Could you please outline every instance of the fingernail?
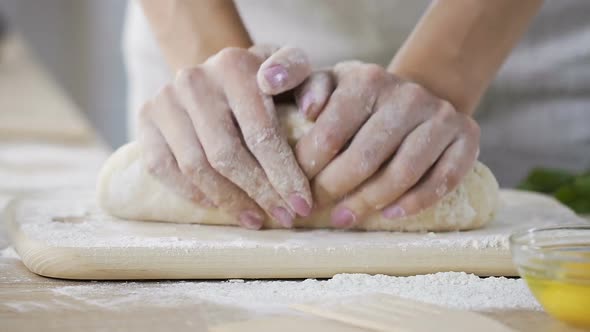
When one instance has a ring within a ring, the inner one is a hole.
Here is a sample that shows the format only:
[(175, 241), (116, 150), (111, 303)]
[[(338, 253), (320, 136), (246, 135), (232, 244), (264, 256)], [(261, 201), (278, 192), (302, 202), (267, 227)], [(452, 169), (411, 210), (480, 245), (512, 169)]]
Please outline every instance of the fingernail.
[(281, 225), (287, 228), (291, 228), (293, 225), (293, 217), (285, 208), (281, 207), (277, 207), (272, 210), (272, 215), (278, 220)]
[(271, 87), (276, 89), (282, 87), (288, 77), (288, 73), (284, 66), (276, 64), (278, 65), (273, 65), (265, 69), (264, 74), (266, 80)]
[(240, 224), (249, 229), (259, 229), (262, 227), (263, 223), (263, 219), (258, 213), (251, 211), (244, 211), (246, 212), (242, 212), (239, 216), (239, 220)]
[(289, 201), (292, 207), (299, 216), (305, 217), (309, 215), (311, 211), (311, 207), (310, 206), (302, 196), (295, 194), (294, 194), (289, 197)]
[(300, 110), (303, 114), (307, 116), (309, 114), (311, 105), (315, 102), (314, 97), (311, 91), (307, 91), (301, 100)]
[(353, 225), (356, 220), (356, 216), (348, 209), (344, 208), (337, 208), (332, 214), (331, 218), (331, 222), (333, 226), (340, 228), (347, 228)]
[(385, 208), (382, 212), (382, 214), (385, 218), (392, 219), (400, 218), (405, 216), (405, 210), (401, 207), (397, 205), (392, 205), (392, 206)]

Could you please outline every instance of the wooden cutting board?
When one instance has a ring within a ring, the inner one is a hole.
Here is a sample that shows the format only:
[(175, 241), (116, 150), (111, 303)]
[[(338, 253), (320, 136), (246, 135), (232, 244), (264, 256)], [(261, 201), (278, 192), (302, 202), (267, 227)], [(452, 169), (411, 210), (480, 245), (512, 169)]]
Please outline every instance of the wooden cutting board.
[(531, 193), (502, 190), (501, 195), (501, 206), (495, 219), (484, 229), (465, 232), (410, 234), (412, 233), (358, 232), (326, 230), (278, 230), (252, 231), (234, 227), (177, 224), (119, 220), (105, 214), (96, 206), (93, 191), (69, 191), (52, 192), (14, 200), (6, 207), (4, 218), (15, 246), (24, 263), (31, 271), (44, 276), (72, 279), (191, 279), (262, 278), (317, 278), (330, 277), (339, 273), (361, 273), (399, 275), (423, 274), (444, 271), (461, 271), (483, 275), (516, 276), (509, 251), (508, 237), (513, 231), (538, 226), (579, 223), (584, 222), (567, 208), (549, 197)]

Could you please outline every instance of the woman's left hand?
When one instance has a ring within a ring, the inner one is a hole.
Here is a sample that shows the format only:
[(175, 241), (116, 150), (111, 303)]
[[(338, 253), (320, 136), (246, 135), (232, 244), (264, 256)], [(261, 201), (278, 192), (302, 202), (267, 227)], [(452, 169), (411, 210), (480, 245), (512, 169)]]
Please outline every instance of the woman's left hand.
[(364, 216), (381, 209), (384, 217), (394, 219), (415, 214), (432, 205), (457, 186), (464, 175), (470, 170), (478, 155), (480, 130), (476, 122), (468, 115), (459, 112), (448, 102), (433, 95), (420, 85), (405, 81), (377, 65), (354, 62), (343, 62), (330, 71), (319, 72), (313, 75), (299, 88), (297, 102), (308, 117), (317, 119), (313, 129), (300, 140), (296, 147), (296, 156), (304, 172), (311, 178), (316, 204), (323, 205), (332, 201), (339, 201), (331, 215), (332, 224), (337, 227), (351, 227), (362, 221)]

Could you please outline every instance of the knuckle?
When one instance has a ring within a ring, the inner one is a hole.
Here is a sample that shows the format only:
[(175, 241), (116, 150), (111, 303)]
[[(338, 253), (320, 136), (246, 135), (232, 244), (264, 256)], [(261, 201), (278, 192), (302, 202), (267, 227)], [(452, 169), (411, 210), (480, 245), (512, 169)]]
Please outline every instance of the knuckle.
[(270, 126), (266, 126), (250, 133), (244, 136), (244, 140), (247, 146), (255, 153), (261, 150), (274, 148), (278, 148), (277, 144), (280, 137), (280, 132), (276, 127)]
[(153, 103), (152, 101), (148, 101), (142, 105), (138, 112), (138, 118), (141, 120), (147, 120), (151, 117), (151, 113), (153, 108)]
[(241, 146), (241, 142), (233, 140), (225, 144), (221, 144), (211, 155), (209, 162), (213, 168), (223, 175), (228, 176), (233, 170), (236, 159), (239, 154)]
[(155, 176), (159, 173), (160, 166), (156, 159), (150, 158), (146, 158), (144, 162), (147, 172), (152, 175)]
[(145, 159), (145, 165), (148, 173), (156, 177), (160, 177), (168, 170), (173, 168), (176, 162), (172, 156), (153, 156)]
[(250, 195), (258, 205), (264, 209), (270, 210), (272, 207), (281, 206), (283, 203), (280, 197), (275, 192), (272, 187), (263, 185), (262, 185), (257, 188), (252, 188)]
[(339, 151), (341, 147), (341, 141), (339, 136), (338, 131), (331, 128), (329, 128), (321, 132), (316, 134), (316, 139), (315, 141), (317, 149), (330, 152), (335, 153)]
[(245, 55), (249, 53), (247, 50), (236, 47), (228, 47), (223, 49), (217, 53), (216, 58), (217, 58), (222, 61), (233, 61), (237, 60)]
[(423, 99), (430, 98), (432, 97), (429, 92), (425, 89), (419, 84), (418, 84), (414, 82), (409, 81), (402, 83), (402, 86), (404, 93), (412, 96), (417, 99)]
[(374, 64), (363, 64), (362, 67), (362, 75), (363, 83), (372, 86), (377, 85), (384, 81), (386, 75), (384, 69), (378, 65)]
[(205, 74), (203, 70), (199, 67), (193, 67), (191, 68), (187, 68), (179, 70), (177, 74), (175, 82), (180, 87), (196, 87), (205, 80)]
[(394, 91), (394, 94), (398, 99), (397, 103), (403, 105), (399, 111), (407, 115), (414, 113), (422, 113), (420, 112), (416, 112), (417, 110), (429, 112), (438, 109), (437, 99), (433, 96), (425, 89), (421, 85), (407, 80), (406, 82), (400, 83)]
[(415, 172), (413, 168), (401, 167), (398, 173), (394, 177), (395, 181), (392, 183), (395, 183), (394, 187), (396, 191), (401, 191), (408, 190), (416, 181), (417, 177), (417, 172)]
[(265, 43), (261, 43), (263, 44), (256, 44), (249, 48), (248, 50), (252, 53), (253, 53), (257, 56), (262, 58), (265, 59), (269, 57), (278, 50), (280, 49), (280, 46), (279, 46), (275, 44)]
[(246, 64), (256, 63), (260, 64), (261, 59), (260, 59), (253, 53), (245, 49), (234, 47), (229, 47), (220, 51), (214, 56), (213, 61), (213, 65), (217, 67), (225, 69), (228, 68), (233, 68), (237, 70), (243, 70), (250, 67)]
[(446, 184), (446, 188), (444, 189), (448, 190), (449, 188), (453, 188), (457, 185), (458, 185), (460, 181), (462, 178), (462, 174), (458, 172), (455, 168), (448, 168), (444, 174), (443, 179), (443, 184)]
[[(388, 205), (391, 204), (395, 197), (395, 191), (386, 190), (385, 191), (383, 187), (379, 188), (375, 187), (373, 189), (367, 190), (362, 190), (358, 196), (359, 201), (358, 202), (359, 206), (361, 206), (366, 210), (381, 210)], [(385, 184), (382, 185), (385, 186)]]
[(359, 205), (364, 207), (365, 210), (381, 210), (391, 202), (385, 196), (381, 196), (375, 197), (371, 195), (364, 195), (360, 197), (360, 201)]
[(191, 155), (185, 156), (178, 161), (178, 166), (181, 172), (187, 176), (194, 179), (199, 179), (203, 176), (206, 169), (202, 159), (195, 155), (189, 154)]
[(391, 183), (394, 183), (396, 187), (407, 189), (412, 186), (420, 175), (415, 167), (415, 162), (414, 158), (406, 156), (403, 160), (400, 160), (396, 166), (392, 170), (390, 174), (392, 179)]
[(175, 91), (174, 87), (170, 84), (167, 84), (162, 87), (163, 88), (159, 91), (157, 99), (162, 99), (171, 100), (175, 98)]
[(301, 103), (301, 98), (311, 91), (316, 97), (322, 100), (327, 97), (323, 96), (329, 95), (333, 90), (334, 83), (330, 73), (322, 71), (320, 72), (315, 72), (311, 73), (309, 77), (297, 88), (297, 97)]
[(205, 194), (198, 189), (197, 187), (193, 185), (189, 185), (188, 187), (187, 185), (187, 191), (186, 196), (187, 196), (193, 201), (198, 204), (205, 205), (209, 205), (210, 203), (207, 198)]
[(169, 189), (171, 189), (177, 193), (181, 196), (186, 198), (190, 200), (199, 205), (211, 207), (211, 202), (207, 198), (199, 189), (199, 188), (189, 181), (184, 181), (187, 180), (183, 177), (177, 177), (173, 180), (168, 182)]
[(375, 146), (367, 146), (362, 149), (359, 154), (359, 158), (358, 162), (353, 165), (359, 165), (356, 167), (354, 167), (356, 177), (366, 178), (372, 174), (378, 166), (379, 160), (378, 156), (379, 154)]
[(283, 48), (284, 52), (280, 55), (287, 63), (297, 65), (309, 65), (310, 62), (308, 57), (306, 53), (303, 49), (295, 47), (287, 47)]
[[(335, 84), (335, 79), (332, 72), (326, 71), (313, 72), (307, 82), (312, 88), (326, 90), (332, 90)], [(329, 92), (324, 92), (327, 93)]]
[(416, 194), (411, 194), (405, 197), (404, 204), (404, 210), (409, 214), (414, 214), (420, 212), (425, 209), (429, 207), (430, 203), (430, 199), (426, 195), (415, 193)]
[(161, 113), (176, 109), (177, 108), (176, 97), (176, 93), (175, 89), (173, 85), (167, 84), (159, 91), (157, 96), (154, 102), (154, 108), (153, 112)]
[(479, 138), (481, 134), (481, 129), (477, 122), (472, 118), (470, 117), (464, 117), (466, 118), (464, 128), (465, 126), (465, 131), (468, 136), (479, 139)]
[[(451, 107), (447, 107), (443, 104), (444, 105), (437, 110), (435, 118), (442, 123), (448, 123), (452, 122), (456, 119), (457, 113), (451, 105)], [(445, 103), (447, 102), (442, 102)]]
[(366, 192), (362, 191), (354, 199), (354, 205), (356, 209), (355, 209), (357, 213), (362, 212), (376, 210), (380, 209), (379, 208), (379, 206), (386, 204), (384, 203), (382, 204), (376, 199), (370, 195), (369, 196)]
[(448, 100), (444, 99), (439, 99), (440, 109), (443, 109), (453, 111), (451, 112), (456, 113), (456, 110), (453, 104), (451, 104)]
[(242, 210), (244, 206), (249, 205), (249, 200), (244, 197), (237, 192), (232, 188), (226, 187), (223, 191), (219, 190), (213, 191), (211, 194), (211, 199), (213, 200), (214, 204), (220, 207), (229, 212)]
[(354, 69), (359, 67), (363, 65), (363, 63), (357, 60), (348, 60), (350, 61), (345, 61), (337, 63), (334, 67), (334, 71), (341, 74), (345, 74), (348, 73)]
[(216, 192), (210, 198), (214, 205), (231, 214), (236, 214), (244, 210), (248, 209), (252, 210), (251, 204), (242, 197), (230, 191), (224, 191), (222, 195)]

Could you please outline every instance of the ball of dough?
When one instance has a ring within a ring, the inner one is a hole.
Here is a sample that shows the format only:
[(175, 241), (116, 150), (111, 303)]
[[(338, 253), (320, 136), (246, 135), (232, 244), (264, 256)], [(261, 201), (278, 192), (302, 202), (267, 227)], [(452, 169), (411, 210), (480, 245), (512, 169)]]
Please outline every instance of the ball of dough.
[[(123, 219), (185, 223), (196, 223), (218, 225), (237, 225), (237, 220), (218, 209), (201, 207), (171, 191), (147, 172), (141, 160), (140, 149), (137, 143), (130, 143), (117, 150), (106, 162), (99, 176), (97, 192), (99, 204), (106, 212)], [(498, 184), (490, 170), (480, 162), (476, 162), (473, 168), (464, 178), (461, 184), (453, 191), (443, 197), (438, 203), (414, 216), (392, 220), (382, 218), (380, 213), (376, 213), (357, 225), (356, 229), (380, 231), (440, 231), (467, 230), (481, 227), (493, 218), (498, 202)], [(292, 107), (278, 109), (280, 121), (291, 144), (295, 142), (314, 125), (306, 120)], [(298, 218), (295, 222), (295, 227), (308, 228), (330, 228), (330, 206), (315, 212), (307, 218)], [(269, 217), (264, 226), (266, 228), (282, 228)]]

